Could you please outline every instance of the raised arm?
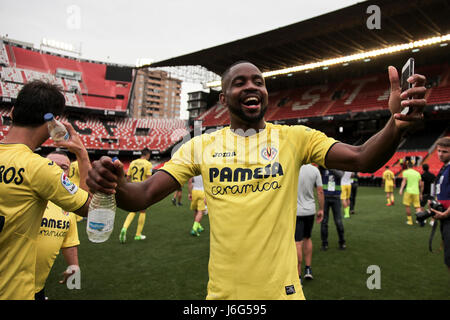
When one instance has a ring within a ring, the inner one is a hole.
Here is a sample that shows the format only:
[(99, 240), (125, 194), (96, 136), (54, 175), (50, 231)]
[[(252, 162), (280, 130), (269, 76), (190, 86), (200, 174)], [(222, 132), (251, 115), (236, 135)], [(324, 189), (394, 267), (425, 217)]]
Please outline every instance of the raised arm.
[(74, 128), (70, 123), (64, 123), (70, 135), (69, 140), (65, 141), (59, 141), (55, 143), (58, 147), (63, 147), (67, 148), (70, 152), (74, 153), (76, 157), (78, 162), (78, 166), (80, 174), (80, 183), (79, 187), (84, 190), (88, 191), (88, 186), (87, 188), (86, 180), (88, 173), (89, 169), (91, 169), (91, 165), (87, 150), (86, 149)]
[(115, 194), (118, 207), (130, 211), (136, 211), (143, 210), (155, 203), (161, 200), (174, 191), (179, 188), (179, 183), (170, 175), (163, 171), (158, 171), (148, 179), (142, 182), (136, 182), (132, 183), (127, 181), (124, 174), (123, 165), (120, 161), (112, 162), (111, 158), (104, 156), (99, 160), (93, 162), (92, 168), (89, 172), (87, 180), (87, 184), (92, 192), (98, 191), (109, 194)]
[[(407, 90), (402, 93), (400, 88), (398, 72), (392, 65), (389, 69), (390, 90), (389, 107), (392, 115), (383, 129), (373, 136), (361, 146), (354, 146), (342, 143), (335, 144), (329, 151), (326, 158), (326, 167), (349, 171), (374, 172), (387, 162), (395, 152), (400, 142), (403, 135), (414, 123), (423, 119), (423, 109), (427, 103), (424, 98), (426, 91), (425, 84), (426, 80), (424, 76), (415, 74), (407, 80), (413, 84), (413, 88)], [(411, 114), (405, 115), (400, 113), (402, 109), (407, 106), (413, 110)]]

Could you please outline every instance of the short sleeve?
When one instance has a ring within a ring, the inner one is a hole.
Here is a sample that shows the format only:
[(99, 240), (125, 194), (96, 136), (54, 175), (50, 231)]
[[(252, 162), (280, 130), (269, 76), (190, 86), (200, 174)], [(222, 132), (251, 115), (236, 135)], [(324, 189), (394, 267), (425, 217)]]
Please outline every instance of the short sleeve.
[(78, 235), (78, 232), (76, 218), (74, 213), (69, 213), (69, 228), (61, 246), (61, 248), (67, 248), (75, 246), (78, 246), (80, 243)]
[(323, 186), (322, 181), (321, 175), (319, 170), (318, 169), (314, 167), (315, 171), (316, 181), (315, 180), (316, 187), (321, 187)]
[[(168, 173), (182, 186), (192, 177), (201, 174), (199, 162), (195, 160), (201, 158), (201, 136), (197, 136), (183, 144), (175, 153), (172, 157), (160, 170)], [(195, 147), (200, 143), (200, 149)]]
[(338, 141), (325, 135), (325, 134), (317, 130), (304, 126), (295, 126), (295, 141), (298, 141), (297, 146), (297, 150), (300, 154), (300, 158), (303, 163), (314, 163), (326, 168), (325, 163), (326, 156), (331, 147)]
[(73, 212), (81, 208), (86, 202), (89, 196), (87, 192), (81, 189), (69, 179), (62, 169), (53, 162), (50, 162), (46, 159), (42, 158), (41, 161), (36, 160), (34, 164), (34, 170), (30, 180), (31, 187), (40, 198), (51, 201), (66, 211)]

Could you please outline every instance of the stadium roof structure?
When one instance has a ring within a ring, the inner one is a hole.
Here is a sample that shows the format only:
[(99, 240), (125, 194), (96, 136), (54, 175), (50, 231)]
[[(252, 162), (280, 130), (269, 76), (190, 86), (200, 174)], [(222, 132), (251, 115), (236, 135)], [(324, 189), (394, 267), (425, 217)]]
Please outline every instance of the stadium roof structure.
[[(176, 66), (199, 65), (219, 75), (230, 65), (239, 60), (248, 60), (258, 65), (262, 72), (277, 70), (319, 61), (353, 54), (386, 47), (401, 43), (406, 43), (422, 39), (448, 34), (450, 30), (450, 5), (448, 0), (380, 0), (378, 1), (363, 2), (306, 20), (273, 30), (188, 54), (153, 63), (147, 66), (154, 67)], [(368, 29), (367, 21), (371, 14), (366, 12), (369, 5), (379, 5), (381, 16), (381, 29)]]

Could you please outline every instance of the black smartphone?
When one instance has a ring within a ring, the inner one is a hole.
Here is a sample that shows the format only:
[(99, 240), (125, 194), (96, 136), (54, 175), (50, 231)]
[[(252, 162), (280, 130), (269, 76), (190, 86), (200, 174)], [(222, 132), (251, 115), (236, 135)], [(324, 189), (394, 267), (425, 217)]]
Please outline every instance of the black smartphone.
[[(412, 88), (412, 84), (407, 81), (408, 78), (414, 74), (414, 60), (413, 58), (409, 58), (405, 64), (402, 69), (401, 78), (401, 92), (403, 92), (408, 89)], [(409, 107), (405, 107), (400, 113), (406, 115), (411, 113), (412, 111)]]

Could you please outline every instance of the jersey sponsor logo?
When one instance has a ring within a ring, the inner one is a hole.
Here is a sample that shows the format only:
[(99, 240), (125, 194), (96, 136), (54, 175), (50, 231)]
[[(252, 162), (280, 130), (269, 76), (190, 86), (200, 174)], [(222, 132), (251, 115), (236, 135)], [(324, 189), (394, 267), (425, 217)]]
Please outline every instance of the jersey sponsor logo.
[(77, 192), (78, 188), (75, 184), (71, 182), (65, 173), (62, 173), (61, 176), (61, 182), (63, 186), (70, 194), (74, 194)]
[[(233, 169), (228, 167), (223, 167), (222, 169), (214, 168), (210, 168), (209, 173), (209, 179), (211, 183), (226, 182), (241, 182), (255, 180), (266, 179), (270, 177), (284, 176), (283, 168), (280, 163), (275, 162), (269, 164), (264, 167), (258, 167), (253, 169), (249, 168), (237, 168)], [(256, 183), (239, 184), (222, 186), (216, 185), (211, 187), (211, 192), (213, 196), (231, 194), (244, 194), (248, 192), (261, 192), (279, 189), (281, 185), (279, 181), (274, 180), (272, 181), (256, 181)]]
[(229, 167), (223, 167), (222, 169), (214, 168), (214, 167), (209, 169), (209, 180), (211, 183), (219, 181), (222, 182), (240, 182), (249, 180), (254, 179), (261, 179), (271, 177), (281, 176), (284, 174), (282, 166), (279, 162), (274, 162), (269, 164), (264, 167), (258, 167), (254, 169), (246, 168), (239, 168), (233, 169)]
[(41, 222), (41, 227), (59, 229), (69, 229), (70, 225), (70, 222), (68, 221), (62, 220), (48, 219), (44, 217)]
[(275, 159), (278, 153), (277, 149), (274, 147), (266, 147), (261, 150), (261, 154), (262, 158), (266, 160), (271, 161)]
[(19, 185), (23, 183), (24, 179), (22, 174), (25, 172), (25, 169), (23, 168), (16, 169), (15, 167), (10, 167), (6, 168), (3, 164), (0, 167), (0, 183), (11, 184), (9, 183), (13, 182), (17, 185)]
[(213, 154), (213, 158), (222, 157), (235, 157), (237, 155), (236, 152), (232, 151), (234, 152), (217, 152)]

